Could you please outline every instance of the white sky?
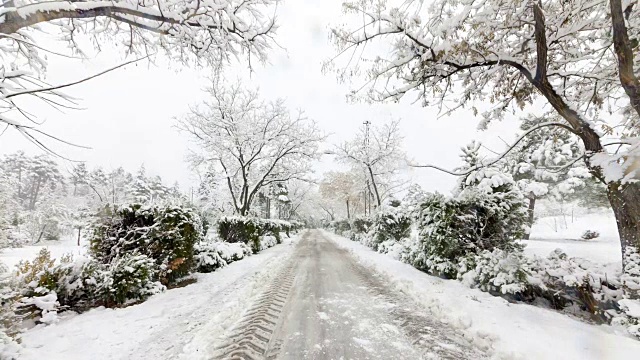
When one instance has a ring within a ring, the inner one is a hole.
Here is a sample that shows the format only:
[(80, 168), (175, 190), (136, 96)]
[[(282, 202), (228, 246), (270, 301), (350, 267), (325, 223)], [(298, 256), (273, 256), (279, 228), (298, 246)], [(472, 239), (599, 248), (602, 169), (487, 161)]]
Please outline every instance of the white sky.
[[(252, 75), (246, 67), (236, 65), (228, 73), (231, 78), (245, 78), (244, 85), (259, 86), (265, 98), (284, 97), (291, 109), (301, 108), (327, 132), (332, 134), (328, 142), (335, 143), (351, 138), (363, 121), (380, 122), (400, 118), (408, 156), (416, 162), (436, 164), (451, 169), (459, 164), (459, 148), (473, 139), (479, 139), (487, 146), (497, 151), (504, 149), (504, 144), (496, 135), (511, 139), (516, 128), (515, 121), (494, 124), (490, 132), (477, 132), (478, 120), (468, 112), (458, 112), (452, 116), (436, 119), (437, 109), (408, 104), (347, 104), (345, 96), (350, 88), (348, 84), (339, 84), (333, 74), (321, 74), (321, 63), (336, 52), (328, 40), (329, 25), (341, 22), (341, 0), (285, 0), (278, 8), (279, 28), (276, 39), (286, 50), (274, 49), (270, 56), (270, 64), (256, 67)], [(90, 168), (100, 165), (108, 169), (122, 166), (133, 173), (143, 162), (148, 173), (160, 175), (168, 185), (177, 180), (185, 190), (196, 183), (185, 160), (189, 145), (187, 137), (173, 128), (174, 118), (187, 112), (189, 106), (205, 98), (202, 92), (209, 70), (184, 68), (177, 64), (153, 66), (139, 63), (72, 87), (66, 92), (79, 99), (82, 111), (69, 110), (62, 114), (54, 109), (38, 106), (38, 116), (47, 122), (40, 128), (68, 141), (90, 146), (90, 150), (54, 145), (56, 150), (68, 157), (85, 161)], [(56, 84), (72, 81), (123, 62), (122, 52), (107, 48), (99, 55), (83, 62), (51, 56), (46, 81)], [(456, 181), (453, 177), (429, 169), (412, 169), (409, 175), (426, 190), (448, 192)], [(30, 153), (39, 153), (37, 149), (14, 131), (7, 131), (0, 139), (0, 155), (22, 149)], [(333, 168), (332, 158), (325, 158), (317, 167), (319, 173)]]

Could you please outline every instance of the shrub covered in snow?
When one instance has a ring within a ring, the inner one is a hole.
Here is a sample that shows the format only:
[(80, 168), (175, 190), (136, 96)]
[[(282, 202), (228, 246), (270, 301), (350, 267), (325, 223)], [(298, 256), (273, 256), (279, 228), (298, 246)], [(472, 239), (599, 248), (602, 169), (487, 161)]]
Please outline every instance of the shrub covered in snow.
[(500, 249), (494, 249), (491, 251), (485, 250), (478, 254), (473, 255), (460, 261), (458, 269), (458, 276), (463, 282), (471, 287), (478, 287), (483, 290), (491, 293), (512, 294), (517, 294), (526, 290), (529, 284), (525, 264), (524, 256), (522, 252), (518, 250), (512, 251), (507, 251)]
[(109, 264), (127, 254), (134, 254), (145, 255), (156, 262), (160, 269), (158, 276), (163, 284), (169, 284), (188, 274), (194, 265), (194, 246), (202, 237), (201, 221), (198, 215), (190, 209), (175, 205), (146, 205), (135, 204), (114, 209), (106, 208), (104, 213), (93, 226), (90, 241), (91, 254), (99, 261), (104, 264)]
[(16, 312), (16, 301), (19, 296), (11, 286), (11, 279), (8, 270), (4, 264), (0, 263), (0, 358), (5, 358), (10, 359), (18, 345), (13, 338), (19, 331), (19, 324), (20, 320), (19, 316)]
[(11, 285), (14, 289), (14, 296), (10, 301), (14, 303), (13, 305), (21, 315), (22, 318), (30, 319), (44, 317), (49, 313), (53, 314), (57, 312), (59, 305), (55, 291), (58, 286), (59, 278), (59, 274), (55, 268), (55, 260), (51, 258), (50, 253), (46, 248), (43, 248), (33, 261), (21, 261), (16, 268), (16, 276), (13, 280)]
[(378, 251), (379, 244), (388, 240), (396, 241), (396, 242), (408, 237), (411, 229), (411, 218), (404, 212), (399, 203), (395, 203), (381, 208), (375, 215), (369, 231), (369, 237), (371, 242), (369, 246)]
[(353, 219), (350, 223), (349, 229), (354, 233), (365, 233), (369, 232), (370, 229), (373, 224), (373, 222), (370, 218), (366, 217), (358, 216)]
[(331, 221), (328, 227), (334, 231), (339, 234), (345, 235), (347, 232), (351, 231), (351, 225), (348, 219), (344, 219), (340, 220)]
[(156, 280), (159, 268), (153, 260), (144, 255), (127, 253), (115, 259), (109, 264), (103, 264), (91, 258), (85, 257), (74, 258), (67, 254), (57, 262), (51, 258), (49, 252), (43, 248), (34, 261), (23, 261), (18, 264), (15, 276), (11, 285), (19, 296), (19, 304), (20, 312), (27, 317), (45, 319), (45, 315), (62, 310), (71, 310), (82, 311), (99, 305), (112, 306), (122, 305), (131, 300), (141, 300), (152, 294), (162, 290), (163, 286)]
[(219, 241), (203, 241), (196, 244), (195, 248), (196, 272), (207, 273), (212, 272), (221, 267), (223, 267), (232, 262), (243, 259), (244, 257), (249, 256), (252, 252), (251, 248), (247, 245), (243, 243), (231, 243)]
[(281, 243), (281, 233), (283, 232), (289, 237), (291, 232), (301, 229), (302, 223), (296, 222), (293, 223), (286, 221), (274, 219), (263, 219), (247, 217), (233, 216), (219, 218), (218, 225), (218, 235), (225, 241), (231, 243), (236, 243), (240, 242), (250, 245), (255, 254), (263, 248), (261, 243), (264, 236), (274, 236), (276, 243)]
[(581, 236), (581, 238), (585, 240), (589, 240), (597, 238), (601, 235), (600, 234), (598, 231), (586, 230), (585, 231)]
[(440, 194), (429, 195), (422, 204), (418, 220), (419, 236), (414, 248), (409, 251), (413, 259), (412, 263), (417, 267), (425, 270), (455, 278), (457, 274), (455, 263), (462, 259), (486, 250), (491, 252), (495, 249), (508, 250), (519, 248), (515, 240), (520, 237), (524, 230), (525, 217), (521, 214), (522, 203), (518, 197), (510, 198), (508, 194), (500, 193), (490, 193), (468, 189), (456, 198), (448, 198)]
[(127, 253), (113, 260), (109, 267), (100, 273), (101, 277), (98, 284), (98, 293), (107, 306), (126, 304), (129, 301), (136, 301), (143, 300), (152, 295), (162, 291), (166, 288), (155, 280), (157, 277), (158, 268), (154, 260), (145, 255), (133, 253)]
[(637, 336), (640, 340), (640, 300), (627, 299), (623, 299), (618, 302), (620, 306), (621, 312), (624, 316), (620, 316), (615, 319), (621, 323), (619, 324), (626, 327), (628, 332), (632, 335)]

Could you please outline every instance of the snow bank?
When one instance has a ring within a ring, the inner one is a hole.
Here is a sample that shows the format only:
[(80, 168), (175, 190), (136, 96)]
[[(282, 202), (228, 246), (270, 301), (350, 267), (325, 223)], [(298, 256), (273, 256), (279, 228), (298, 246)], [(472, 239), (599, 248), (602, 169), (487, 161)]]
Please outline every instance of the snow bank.
[(237, 321), (253, 298), (261, 293), (263, 287), (269, 284), (276, 271), (290, 255), (294, 247), (290, 244), (298, 240), (294, 238), (285, 240), (283, 244), (236, 262), (209, 274), (196, 274), (198, 282), (182, 288), (173, 289), (151, 297), (143, 303), (125, 308), (117, 309), (96, 308), (79, 315), (69, 315), (53, 325), (36, 327), (23, 334), (21, 360), (37, 359), (64, 360), (89, 359), (93, 360), (114, 359), (186, 359), (190, 360), (207, 359), (213, 347), (220, 344), (215, 340)]
[(624, 335), (615, 333), (613, 327), (591, 325), (575, 320), (564, 314), (524, 304), (512, 304), (501, 298), (492, 296), (477, 289), (471, 289), (454, 280), (445, 280), (431, 276), (386, 255), (375, 252), (360, 244), (328, 232), (323, 232), (340, 246), (349, 250), (360, 263), (388, 278), (390, 284), (430, 310), (434, 316), (461, 329), (463, 333), (481, 347), (491, 348), (494, 358), (505, 359), (581, 359), (632, 359), (637, 357), (640, 352), (640, 342)]

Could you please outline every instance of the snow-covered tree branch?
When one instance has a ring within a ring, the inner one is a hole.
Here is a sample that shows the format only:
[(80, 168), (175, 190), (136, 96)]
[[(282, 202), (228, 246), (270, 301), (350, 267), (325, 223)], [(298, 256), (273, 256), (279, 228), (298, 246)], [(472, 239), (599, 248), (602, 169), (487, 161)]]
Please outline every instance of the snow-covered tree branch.
[[(37, 138), (43, 133), (36, 128), (39, 123), (37, 117), (13, 98), (29, 96), (59, 109), (78, 108), (74, 98), (58, 90), (63, 86), (55, 86), (44, 81), (42, 77), (47, 68), (46, 56), (83, 57), (89, 50), (82, 38), (91, 37), (94, 48), (98, 49), (105, 40), (125, 47), (127, 55), (145, 58), (161, 53), (176, 61), (187, 63), (197, 63), (218, 68), (231, 60), (243, 57), (250, 61), (264, 62), (268, 51), (275, 43), (273, 36), (277, 27), (275, 21), (275, 10), (278, 0), (167, 0), (134, 1), (128, 0), (104, 1), (68, 1), (8, 0), (0, 8), (0, 55), (2, 62), (0, 69), (0, 125), (14, 128), (45, 150), (50, 150)], [(58, 36), (63, 46), (71, 50), (71, 55), (55, 51), (39, 44), (39, 30)]]

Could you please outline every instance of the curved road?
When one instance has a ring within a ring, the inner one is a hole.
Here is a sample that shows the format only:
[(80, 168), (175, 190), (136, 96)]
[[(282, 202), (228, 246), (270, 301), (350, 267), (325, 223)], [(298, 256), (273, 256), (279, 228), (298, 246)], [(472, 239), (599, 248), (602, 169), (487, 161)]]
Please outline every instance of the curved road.
[(347, 251), (339, 248), (319, 231), (311, 230), (303, 235), (292, 257), (284, 267), (276, 280), (248, 311), (229, 336), (225, 344), (219, 347), (214, 359), (438, 359), (481, 359), (487, 357), (482, 352), (474, 348), (458, 333), (448, 325), (437, 322), (415, 304), (395, 293), (377, 276), (355, 262)]

